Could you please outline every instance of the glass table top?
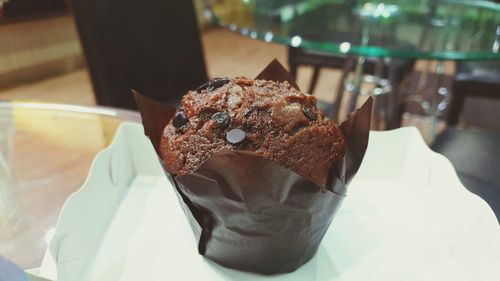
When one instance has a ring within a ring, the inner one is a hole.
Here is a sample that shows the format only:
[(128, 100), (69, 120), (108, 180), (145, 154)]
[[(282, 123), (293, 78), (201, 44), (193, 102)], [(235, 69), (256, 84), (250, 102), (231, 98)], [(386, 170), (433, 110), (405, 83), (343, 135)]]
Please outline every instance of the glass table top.
[(341, 54), (383, 57), (416, 58), (444, 60), (471, 60), (500, 59), (500, 4), (487, 1), (474, 1), (402, 0), (398, 1), (312, 0), (218, 0), (209, 6), (208, 12), (216, 23), (229, 29), (251, 38), (319, 51)]
[(140, 121), (139, 113), (108, 108), (17, 102), (0, 102), (0, 255), (10, 260), (25, 269), (39, 267), (47, 246), (48, 238), (55, 227), (60, 210), (67, 197), (82, 185), (87, 175), (92, 161), (96, 154), (110, 143), (118, 126), (124, 121)]

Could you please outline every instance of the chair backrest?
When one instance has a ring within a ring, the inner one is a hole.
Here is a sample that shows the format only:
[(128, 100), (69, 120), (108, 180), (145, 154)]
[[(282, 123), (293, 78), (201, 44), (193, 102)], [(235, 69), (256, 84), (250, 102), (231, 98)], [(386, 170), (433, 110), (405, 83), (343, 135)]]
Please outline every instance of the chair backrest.
[(456, 62), (456, 72), (452, 87), (452, 94), (450, 104), (448, 110), (447, 125), (454, 126), (458, 124), (459, 118), (462, 113), (467, 126), (478, 127), (489, 130), (500, 131), (500, 125), (498, 121), (500, 117), (500, 61), (462, 61)]
[(124, 0), (71, 0), (73, 12), (92, 80), (97, 103), (103, 105), (135, 109), (135, 103), (130, 92), (134, 88), (147, 96), (176, 105), (186, 90), (195, 88), (207, 80), (207, 76), (199, 32), (192, 1)]

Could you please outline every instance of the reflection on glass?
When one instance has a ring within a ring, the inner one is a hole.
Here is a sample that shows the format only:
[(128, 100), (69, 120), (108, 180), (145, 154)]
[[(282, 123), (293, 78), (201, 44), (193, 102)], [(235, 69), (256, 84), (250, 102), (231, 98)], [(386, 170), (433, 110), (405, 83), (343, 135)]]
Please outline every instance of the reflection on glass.
[(380, 17), (386, 19), (394, 16), (398, 14), (399, 14), (399, 6), (390, 4), (368, 2), (364, 4), (361, 7), (356, 9), (356, 13), (363, 17), (380, 18)]
[[(486, 1), (472, 1), (448, 0), (444, 1), (426, 0), (419, 1), (399, 0), (375, 1), (331, 0), (218, 0), (210, 7), (216, 22), (246, 36), (253, 38), (306, 48), (321, 51), (366, 56), (394, 56), (406, 58), (447, 59), (500, 59), (498, 36), (496, 30), (500, 20), (500, 4)], [(369, 45), (362, 46), (363, 25), (370, 20)], [(349, 48), (339, 46), (344, 42), (350, 42)], [(300, 45), (296, 38), (300, 36)]]
[(266, 32), (264, 39), (266, 42), (271, 42), (273, 38), (273, 33), (271, 32)]
[(500, 44), (500, 24), (498, 27), (497, 25), (495, 41), (492, 48), (492, 52), (497, 53), (499, 52)]
[(299, 47), (302, 41), (302, 38), (299, 36), (294, 36), (293, 38), (292, 36), (291, 42), (291, 46), (295, 47)]
[[(46, 104), (0, 102), (0, 254), (24, 268), (31, 268), (39, 266), (47, 246), (46, 241), (50, 235), (50, 229), (55, 226), (60, 209), (67, 197), (81, 186), (88, 172), (91, 162), (97, 153), (110, 143), (118, 126), (124, 120), (137, 120), (138, 114), (102, 108)], [(125, 114), (131, 114), (129, 119)]]
[(352, 45), (348, 42), (344, 42), (340, 44), (339, 47), (341, 53), (348, 53), (350, 48), (350, 45)]

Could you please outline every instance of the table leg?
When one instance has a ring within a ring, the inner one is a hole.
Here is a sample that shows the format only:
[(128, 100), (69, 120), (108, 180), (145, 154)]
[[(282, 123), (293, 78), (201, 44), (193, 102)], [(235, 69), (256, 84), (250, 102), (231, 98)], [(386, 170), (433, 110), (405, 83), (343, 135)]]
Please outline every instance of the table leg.
[(351, 93), (352, 95), (349, 105), (348, 110), (349, 113), (354, 111), (356, 109), (357, 103), (358, 98), (361, 90), (361, 86), (363, 81), (363, 72), (364, 66), (366, 59), (366, 57), (359, 57), (357, 61), (356, 68), (354, 74)]
[[(347, 89), (351, 94), (351, 98), (349, 103), (348, 114), (356, 109), (359, 95), (368, 95), (374, 97), (372, 129), (378, 130), (382, 130), (386, 129), (388, 122), (388, 115), (389, 111), (386, 107), (392, 103), (385, 100), (392, 98), (386, 96), (391, 93), (392, 89), (391, 85), (388, 80), (387, 80), (382, 77), (385, 65), (383, 58), (379, 58), (375, 66), (375, 70), (373, 75), (363, 75), (363, 68), (366, 61), (366, 57), (360, 57), (356, 66), (353, 77)], [(364, 84), (369, 85), (370, 91), (364, 90), (363, 89)]]
[(387, 128), (387, 118), (388, 114), (386, 98), (390, 98), (391, 91), (390, 86), (387, 80), (383, 78), (383, 73), (385, 65), (383, 58), (378, 58), (375, 67), (373, 78), (372, 76), (374, 87), (369, 94), (374, 97), (373, 114), (372, 113), (373, 118), (372, 127), (376, 130), (383, 130)]
[(443, 86), (444, 82), (445, 74), (444, 75), (445, 70), (445, 66), (444, 61), (437, 61), (436, 71), (435, 72), (437, 75), (436, 85), (433, 92), (434, 92), (431, 104), (431, 109), (433, 113), (432, 118), (431, 136), (431, 140), (434, 141), (436, 137), (437, 133), (437, 126), (439, 118), (447, 107), (449, 103), (449, 92), (447, 88)]
[[(357, 60), (354, 77), (352, 85), (352, 91), (351, 89), (352, 96), (349, 104), (348, 111), (349, 113), (355, 110), (356, 108), (358, 97), (360, 93), (361, 89), (361, 85), (363, 80), (363, 75), (364, 65), (366, 60), (366, 56), (360, 56)], [(367, 46), (369, 39), (370, 26), (368, 21), (364, 19), (363, 23), (361, 43), (360, 46)]]

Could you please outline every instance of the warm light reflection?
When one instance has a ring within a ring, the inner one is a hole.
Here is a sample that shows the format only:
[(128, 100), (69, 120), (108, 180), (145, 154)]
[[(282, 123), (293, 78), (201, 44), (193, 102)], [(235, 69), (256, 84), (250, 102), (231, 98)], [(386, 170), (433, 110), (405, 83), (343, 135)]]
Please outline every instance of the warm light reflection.
[(271, 42), (273, 38), (273, 33), (271, 32), (266, 32), (264, 39), (266, 42)]
[(389, 18), (391, 16), (391, 12), (386, 10), (387, 11), (383, 11), (382, 13), (382, 17), (385, 18)]
[(247, 36), (249, 33), (249, 29), (247, 28), (242, 28), (240, 32), (242, 35)]
[(368, 2), (364, 4), (363, 9), (366, 10), (373, 10), (375, 6), (373, 3), (369, 2)]
[(295, 36), (294, 37), (293, 36), (291, 40), (291, 44), (294, 48), (295, 47), (301, 46), (300, 45), (302, 41), (302, 40), (300, 36)]
[(496, 31), (496, 36), (495, 41), (492, 47), (492, 52), (494, 53), (498, 53), (500, 48), (500, 25), (498, 25)]
[(351, 44), (348, 42), (345, 42), (341, 43), (339, 47), (340, 51), (340, 52), (345, 53), (347, 53), (350, 49)]
[(40, 142), (44, 142), (63, 147), (73, 147), (78, 146), (80, 151), (87, 151), (92, 150), (96, 147), (104, 148), (110, 141), (116, 129), (120, 123), (118, 118), (110, 116), (100, 115), (90, 111), (85, 111), (86, 107), (72, 106), (74, 111), (57, 110), (58, 105), (40, 104), (38, 108), (23, 107), (23, 103), (19, 103), (12, 109), (12, 116), (15, 123), (16, 130), (28, 131), (35, 138)]
[(359, 11), (359, 14), (364, 17), (381, 18), (379, 17), (385, 18), (389, 18), (399, 13), (399, 7), (396, 5), (387, 5), (383, 3), (375, 4), (367, 1)]
[(375, 11), (373, 12), (373, 16), (376, 17), (380, 17), (385, 8), (385, 4), (381, 3), (377, 5)]

